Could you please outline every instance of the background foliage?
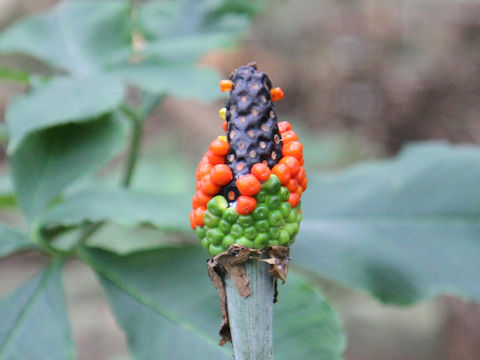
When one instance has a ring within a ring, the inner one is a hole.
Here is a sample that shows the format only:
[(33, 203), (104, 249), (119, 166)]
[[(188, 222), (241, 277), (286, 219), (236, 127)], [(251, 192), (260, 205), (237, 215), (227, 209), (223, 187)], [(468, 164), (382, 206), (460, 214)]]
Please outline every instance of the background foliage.
[[(219, 317), (217, 296), (205, 273), (206, 254), (192, 240), (187, 221), (190, 203), (192, 171), (183, 169), (174, 157), (161, 166), (149, 166), (148, 158), (139, 157), (147, 117), (169, 97), (190, 97), (209, 102), (218, 96), (218, 74), (198, 60), (217, 48), (232, 48), (245, 32), (250, 20), (264, 8), (254, 1), (218, 0), (132, 3), (125, 1), (64, 1), (47, 12), (22, 18), (0, 34), (0, 52), (31, 57), (42, 63), (43, 71), (32, 72), (16, 67), (1, 69), (0, 78), (26, 83), (25, 92), (12, 98), (5, 112), (7, 130), (0, 133), (8, 142), (9, 173), (0, 175), (0, 205), (10, 208), (18, 206), (25, 218), (25, 226), (0, 225), (0, 256), (27, 250), (46, 252), (50, 259), (44, 269), (0, 302), (0, 358), (45, 359), (74, 359), (75, 353), (64, 296), (62, 273), (65, 262), (75, 257), (95, 271), (118, 323), (127, 338), (131, 354), (138, 359), (230, 358), (229, 348), (217, 346)], [(367, 292), (382, 302), (400, 305), (411, 304), (441, 294), (452, 294), (479, 302), (480, 228), (478, 222), (480, 211), (479, 166), (480, 150), (473, 146), (457, 146), (439, 142), (410, 145), (393, 159), (363, 163), (345, 170), (331, 173), (315, 169), (324, 162), (317, 148), (306, 154), (310, 183), (304, 205), (304, 221), (297, 243), (292, 247), (293, 269), (285, 286), (280, 287), (280, 301), (275, 307), (275, 350), (277, 359), (341, 359), (346, 344), (339, 316), (318, 289), (319, 279), (328, 279), (349, 288)], [(167, 141), (164, 151), (174, 152)], [(312, 150), (319, 144), (312, 138)]]

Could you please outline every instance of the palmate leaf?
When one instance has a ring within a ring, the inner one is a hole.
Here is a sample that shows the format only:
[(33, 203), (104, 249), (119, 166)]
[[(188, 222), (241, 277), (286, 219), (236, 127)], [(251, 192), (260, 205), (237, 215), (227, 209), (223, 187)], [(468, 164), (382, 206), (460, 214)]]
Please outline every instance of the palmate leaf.
[(111, 112), (116, 109), (123, 100), (124, 90), (121, 82), (111, 77), (96, 75), (97, 76), (78, 78), (58, 77), (28, 93), (15, 97), (10, 103), (6, 112), (6, 117), (9, 133), (8, 151), (12, 155), (20, 144), (30, 133), (54, 126), (74, 122), (78, 123), (89, 121), (94, 117)]
[(71, 331), (67, 316), (61, 278), (62, 262), (55, 261), (14, 293), (0, 302), (0, 358), (7, 360), (21, 359), (26, 360), (65, 360), (74, 359), (74, 347), (71, 337)]
[(7, 227), (0, 224), (0, 257), (4, 257), (17, 251), (29, 249), (34, 249), (38, 246), (32, 242), (25, 234), (21, 232)]
[(126, 139), (126, 124), (118, 118), (108, 116), (94, 121), (78, 124), (71, 124), (31, 134), (10, 160), (10, 164), (18, 203), (26, 217), (31, 220), (44, 211), (45, 207), (69, 185), (80, 177), (97, 170), (123, 149)]
[[(206, 270), (206, 255), (202, 249), (194, 247), (182, 247), (143, 252), (125, 256), (119, 256), (102, 250), (85, 248), (80, 249), (80, 257), (97, 272), (120, 325), (126, 333), (132, 353), (139, 359), (174, 359), (197, 358), (231, 359), (230, 346), (218, 347), (218, 329), (221, 318), (216, 291), (210, 282)], [(308, 358), (331, 360), (340, 359), (344, 344), (344, 338), (336, 315), (328, 303), (306, 284), (290, 274), (286, 285), (280, 287), (280, 302), (274, 306), (275, 318), (274, 338), (276, 349), (275, 359), (283, 360), (295, 358), (293, 354)]]
[(35, 57), (54, 67), (60, 68), (78, 76), (84, 76), (97, 72), (118, 58), (119, 54), (124, 54), (129, 51), (130, 41), (130, 23), (128, 2), (123, 0), (109, 1), (83, 0), (79, 1), (62, 1), (52, 11), (23, 18), (5, 31), (0, 34), (0, 52), (7, 53), (21, 53)]
[(296, 243), (292, 248), (293, 262), (322, 276), (349, 287), (366, 290), (384, 302), (408, 304), (440, 294), (454, 294), (480, 302), (480, 288), (478, 284), (480, 277), (480, 189), (480, 148), (472, 146), (454, 146), (438, 143), (410, 146), (394, 159), (355, 166), (338, 174), (311, 176), (309, 187), (302, 205), (304, 220)]
[(78, 225), (84, 222), (94, 222), (109, 221), (121, 225), (132, 227), (144, 224), (148, 224), (162, 229), (180, 231), (189, 229), (188, 217), (184, 214), (189, 214), (190, 198), (185, 196), (161, 196), (120, 189), (93, 189), (81, 191), (68, 197), (61, 203), (47, 211), (39, 220), (40, 226), (54, 226), (59, 225), (68, 227)]

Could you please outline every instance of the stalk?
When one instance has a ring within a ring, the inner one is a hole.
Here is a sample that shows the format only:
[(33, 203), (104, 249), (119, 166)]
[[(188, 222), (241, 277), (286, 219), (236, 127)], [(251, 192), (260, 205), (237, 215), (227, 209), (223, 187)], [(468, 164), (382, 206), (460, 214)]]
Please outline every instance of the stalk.
[(225, 284), (227, 299), (227, 306), (235, 360), (269, 360), (273, 359), (273, 337), (272, 333), (273, 315), (274, 280), (268, 270), (270, 265), (262, 261), (250, 260), (244, 264), (245, 268), (246, 276), (249, 280), (249, 287), (251, 291), (251, 295), (245, 298), (239, 294), (228, 272), (225, 278)]

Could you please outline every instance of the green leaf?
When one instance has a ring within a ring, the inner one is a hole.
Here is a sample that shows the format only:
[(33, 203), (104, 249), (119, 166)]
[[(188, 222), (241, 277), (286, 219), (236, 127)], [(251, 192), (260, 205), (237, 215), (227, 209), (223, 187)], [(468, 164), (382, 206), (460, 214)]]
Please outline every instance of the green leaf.
[(194, 34), (235, 33), (239, 31), (245, 30), (249, 19), (259, 11), (263, 7), (262, 2), (256, 1), (209, 0), (181, 0), (174, 2), (149, 2), (139, 8), (140, 22), (143, 26), (146, 33), (150, 36), (156, 38), (180, 38)]
[(124, 96), (124, 89), (122, 83), (113, 78), (99, 75), (95, 76), (76, 79), (63, 77), (55, 78), (45, 85), (35, 89), (28, 93), (15, 97), (10, 103), (6, 112), (6, 118), (9, 129), (9, 138), (8, 150), (11, 155), (30, 133), (47, 128), (68, 123), (90, 121), (92, 117), (97, 117), (112, 111), (116, 109), (122, 101)]
[[(218, 331), (221, 320), (218, 296), (208, 277), (205, 263), (206, 255), (202, 249), (194, 247), (183, 247), (144, 252), (126, 256), (118, 256), (102, 250), (84, 248), (80, 252), (80, 257), (97, 271), (119, 323), (126, 333), (132, 353), (139, 359), (176, 359), (199, 358), (230, 359), (230, 346), (221, 347), (217, 345), (219, 340)], [(275, 327), (276, 359), (310, 358), (321, 359), (340, 359), (344, 344), (344, 340), (337, 317), (328, 303), (307, 285), (290, 274), (286, 285), (280, 287), (280, 301), (275, 306)]]
[(456, 146), (435, 143), (408, 147), (395, 159), (358, 165), (338, 174), (330, 175), (311, 176), (309, 187), (302, 204), (305, 220), (302, 225), (298, 240), (292, 248), (292, 257), (296, 263), (340, 284), (357, 289), (364, 289), (383, 301), (398, 304), (408, 304), (440, 294), (455, 294), (480, 302), (480, 288), (477, 283), (480, 278), (480, 224), (480, 148), (472, 146)]
[(52, 199), (59, 195), (65, 187), (75, 181), (80, 177), (97, 170), (123, 149), (126, 139), (126, 127), (123, 121), (110, 117), (100, 119), (81, 124), (70, 124), (60, 127), (53, 128), (30, 135), (12, 157), (10, 163), (18, 202), (25, 215), (31, 220), (42, 212)]
[(53, 66), (81, 75), (90, 74), (97, 71), (117, 57), (119, 53), (127, 52), (130, 45), (130, 22), (128, 2), (123, 0), (109, 1), (83, 0), (81, 1), (64, 1), (52, 10), (48, 12), (23, 18), (9, 28), (0, 35), (0, 52), (7, 53), (21, 53), (35, 57)]
[(0, 224), (0, 257), (4, 257), (13, 253), (17, 251), (28, 249), (33, 249), (37, 247), (25, 234), (18, 231), (4, 226)]
[(65, 360), (74, 358), (74, 347), (71, 337), (71, 331), (67, 316), (61, 278), (61, 272), (62, 266), (61, 262), (54, 262), (43, 271), (28, 282), (14, 293), (0, 302), (0, 359), (51, 360)]
[(117, 77), (126, 82), (137, 86), (141, 89), (147, 92), (157, 94), (169, 94), (178, 97), (194, 97), (206, 101), (210, 101), (221, 95), (218, 86), (218, 82), (220, 78), (217, 73), (209, 69), (195, 68), (197, 67), (182, 65), (174, 65), (163, 63), (146, 63), (131, 64), (113, 69), (108, 73), (113, 77)]
[(130, 227), (147, 224), (168, 230), (185, 230), (189, 228), (188, 218), (190, 199), (184, 196), (161, 196), (119, 189), (80, 190), (61, 203), (47, 211), (40, 219), (40, 224), (52, 226), (59, 225), (70, 227), (85, 222), (93, 222), (108, 221)]
[(278, 284), (279, 298), (278, 303), (274, 305), (274, 347), (275, 359), (282, 359), (286, 360), (295, 359), (338, 360), (343, 359), (342, 355), (345, 348), (346, 341), (338, 315), (328, 301), (309, 285), (298, 277), (290, 269), (286, 284)]
[(194, 63), (203, 55), (211, 50), (226, 47), (231, 47), (234, 43), (238, 36), (232, 36), (232, 34), (226, 33), (200, 34), (193, 34), (180, 37), (169, 37), (156, 40), (147, 43), (146, 48), (140, 52), (149, 60), (180, 63)]

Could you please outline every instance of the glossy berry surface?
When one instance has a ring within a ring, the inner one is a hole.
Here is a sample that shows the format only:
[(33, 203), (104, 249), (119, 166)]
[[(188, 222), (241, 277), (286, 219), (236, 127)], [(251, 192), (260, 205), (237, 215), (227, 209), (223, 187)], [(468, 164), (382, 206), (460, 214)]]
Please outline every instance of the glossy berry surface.
[(230, 91), (230, 96), (226, 107), (219, 111), (223, 129), (226, 133), (211, 142), (208, 150), (202, 158), (196, 172), (196, 192), (192, 199), (192, 211), (190, 215), (190, 222), (204, 247), (210, 255), (214, 256), (227, 250), (230, 245), (238, 244), (257, 249), (278, 245), (289, 246), (294, 242), (299, 229), (301, 218), (301, 197), (307, 186), (307, 179), (303, 163), (303, 146), (289, 123), (284, 121), (277, 124), (277, 119), (271, 102), (283, 99), (283, 91), (279, 88), (272, 89), (272, 85), (267, 75), (256, 70), (256, 65), (247, 65), (239, 68), (232, 73), (230, 80), (222, 81), (220, 85), (222, 91)]

